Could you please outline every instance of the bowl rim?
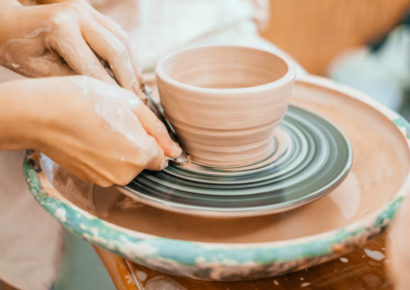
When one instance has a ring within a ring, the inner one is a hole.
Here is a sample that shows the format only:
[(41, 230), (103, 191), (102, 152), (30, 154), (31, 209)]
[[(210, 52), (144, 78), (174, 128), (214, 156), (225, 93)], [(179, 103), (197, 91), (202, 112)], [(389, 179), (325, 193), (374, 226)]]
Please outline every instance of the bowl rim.
[[(260, 265), (268, 265), (273, 263), (320, 257), (333, 254), (341, 250), (334, 245), (342, 246), (353, 239), (361, 240), (365, 237), (371, 237), (384, 231), (391, 221), (405, 195), (409, 194), (410, 182), (410, 174), (408, 174), (397, 193), (384, 205), (360, 219), (343, 227), (312, 235), (286, 240), (249, 243), (225, 243), (182, 240), (162, 237), (135, 231), (106, 221), (80, 208), (63, 197), (57, 198), (54, 193), (55, 189), (40, 181), (42, 173), (41, 168), (26, 158), (23, 168), (26, 180), (31, 192), (39, 203), (44, 208), (65, 227), (70, 231), (101, 247), (120, 255), (128, 257), (146, 265), (156, 265), (154, 261), (167, 261), (194, 268), (201, 264), (215, 264), (233, 267), (239, 267), (254, 262)], [(374, 108), (395, 125), (407, 142), (410, 152), (410, 126), (404, 118), (362, 93), (348, 87), (336, 84), (332, 81), (321, 77), (311, 76), (306, 76), (298, 80), (303, 84), (320, 86), (338, 92), (342, 92)], [(198, 262), (198, 256), (206, 260)], [(248, 255), (244, 255), (244, 248), (248, 251)]]
[[(265, 49), (242, 45), (202, 45), (179, 50), (162, 57), (158, 62), (155, 68), (155, 73), (157, 80), (161, 80), (172, 86), (189, 91), (198, 93), (220, 95), (226, 95), (242, 93), (252, 93), (277, 88), (293, 81), (296, 76), (295, 66), (287, 56), (278, 52), (275, 52)], [(236, 49), (267, 53), (283, 61), (287, 67), (287, 72), (281, 77), (273, 81), (254, 86), (239, 88), (207, 88), (191, 85), (177, 80), (173, 78), (166, 73), (164, 67), (165, 63), (171, 59), (177, 56), (185, 53), (191, 51), (207, 49), (218, 49), (216, 48), (231, 49)], [(158, 86), (159, 88), (159, 81)]]

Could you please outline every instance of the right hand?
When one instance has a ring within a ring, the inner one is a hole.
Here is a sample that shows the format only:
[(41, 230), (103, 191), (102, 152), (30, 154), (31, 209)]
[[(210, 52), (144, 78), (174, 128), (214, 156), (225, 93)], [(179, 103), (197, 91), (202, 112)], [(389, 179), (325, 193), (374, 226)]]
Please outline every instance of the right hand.
[(56, 162), (81, 179), (93, 182), (101, 186), (124, 185), (128, 183), (144, 169), (157, 170), (163, 169), (167, 164), (166, 156), (173, 158), (178, 157), (181, 153), (181, 149), (169, 136), (165, 127), (147, 107), (130, 91), (87, 77), (75, 76), (29, 80), (37, 83), (36, 87), (31, 89), (41, 97), (36, 100), (34, 118), (31, 126), (35, 126), (35, 146)]

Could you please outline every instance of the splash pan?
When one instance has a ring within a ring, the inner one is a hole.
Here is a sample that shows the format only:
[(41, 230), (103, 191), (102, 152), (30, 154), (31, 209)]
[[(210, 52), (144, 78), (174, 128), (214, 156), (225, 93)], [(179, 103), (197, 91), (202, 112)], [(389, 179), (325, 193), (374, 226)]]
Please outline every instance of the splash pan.
[[(404, 119), (360, 93), (321, 78), (311, 77), (296, 82), (292, 98), (293, 105), (318, 115), (340, 128), (350, 142), (353, 153), (352, 167), (343, 181), (326, 195), (316, 201), (286, 212), (261, 216), (233, 218), (220, 218), (192, 216), (163, 210), (132, 201), (115, 189), (95, 189), (71, 177), (49, 160), (28, 155), (24, 167), (28, 184), (38, 202), (69, 230), (95, 244), (150, 268), (176, 275), (181, 275), (193, 278), (218, 281), (255, 279), (284, 274), (322, 263), (345, 254), (381, 233), (387, 228), (403, 197), (409, 190), (409, 180), (410, 152), (408, 143), (409, 127)], [(237, 180), (236, 186), (243, 186), (242, 180)], [(262, 182), (259, 175), (254, 182)], [(323, 172), (330, 171), (326, 167)]]

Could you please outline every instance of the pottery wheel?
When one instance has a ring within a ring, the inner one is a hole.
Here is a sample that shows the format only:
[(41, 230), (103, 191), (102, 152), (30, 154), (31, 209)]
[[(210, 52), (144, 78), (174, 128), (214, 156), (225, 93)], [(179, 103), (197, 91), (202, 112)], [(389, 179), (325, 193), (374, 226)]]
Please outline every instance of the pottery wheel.
[(261, 162), (243, 167), (211, 167), (198, 164), (194, 162), (188, 165), (171, 165), (159, 172), (144, 171), (129, 184), (122, 188), (122, 192), (139, 201), (150, 205), (168, 210), (197, 215), (219, 216), (223, 217), (236, 216), (250, 216), (281, 212), (295, 208), (311, 202), (327, 193), (341, 182), (348, 172), (352, 163), (352, 152), (349, 142), (342, 132), (329, 122), (317, 115), (295, 106), (290, 106), (284, 119), (276, 130), (273, 136), (274, 151), (271, 156)]

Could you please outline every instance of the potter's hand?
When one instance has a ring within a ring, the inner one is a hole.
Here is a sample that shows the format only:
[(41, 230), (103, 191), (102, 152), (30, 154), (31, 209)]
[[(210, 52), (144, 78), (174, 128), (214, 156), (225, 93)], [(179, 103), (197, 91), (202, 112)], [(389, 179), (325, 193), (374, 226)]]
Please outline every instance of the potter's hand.
[[(136, 64), (136, 58), (124, 32), (116, 23), (95, 10), (84, 1), (68, 0), (61, 3), (29, 6), (0, 4), (0, 11), (0, 64), (26, 76), (37, 77), (77, 74), (91, 76), (109, 83), (116, 83), (105, 69), (100, 59), (105, 60), (113, 72), (115, 78), (122, 87), (130, 90), (137, 94), (140, 98), (144, 98), (144, 94), (140, 91), (139, 76)], [(14, 0), (3, 0), (9, 2)]]
[[(43, 152), (79, 178), (96, 183), (101, 186), (109, 186), (113, 184), (125, 185), (144, 169), (157, 170), (163, 169), (167, 163), (165, 156), (176, 157), (182, 152), (179, 146), (171, 140), (164, 126), (136, 95), (117, 86), (113, 86), (92, 78), (79, 76), (38, 79), (31, 79), (6, 83), (0, 86), (0, 149), (36, 149)], [(1, 91), (8, 100), (2, 100), (8, 105), (2, 106)], [(6, 117), (11, 114), (9, 121)]]

